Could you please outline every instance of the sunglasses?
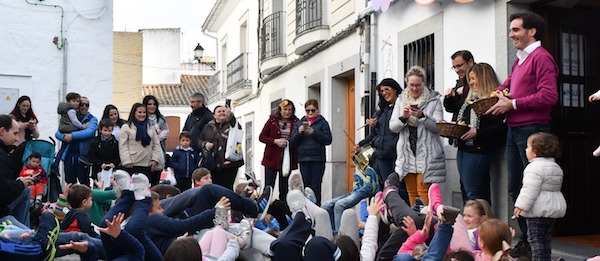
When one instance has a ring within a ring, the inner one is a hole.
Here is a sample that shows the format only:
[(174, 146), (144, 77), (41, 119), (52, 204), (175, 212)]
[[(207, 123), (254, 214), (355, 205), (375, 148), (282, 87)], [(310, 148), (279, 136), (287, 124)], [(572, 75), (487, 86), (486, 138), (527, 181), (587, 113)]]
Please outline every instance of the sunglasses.
[(316, 112), (316, 109), (306, 109), (305, 111), (308, 113), (312, 113)]
[(281, 128), (283, 130), (287, 128), (287, 122), (284, 122)]
[(78, 106), (83, 107), (89, 107), (90, 106), (89, 103), (80, 103), (80, 105)]

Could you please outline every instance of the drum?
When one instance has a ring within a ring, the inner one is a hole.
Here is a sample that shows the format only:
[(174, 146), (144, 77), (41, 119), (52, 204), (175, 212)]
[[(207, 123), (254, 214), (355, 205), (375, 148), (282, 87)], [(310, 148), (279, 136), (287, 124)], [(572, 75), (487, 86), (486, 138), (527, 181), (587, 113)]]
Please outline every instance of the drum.
[(370, 145), (365, 145), (367, 146), (362, 147), (360, 152), (358, 153), (353, 154), (353, 161), (355, 165), (363, 174), (365, 173), (365, 169), (369, 166), (369, 161), (371, 157), (374, 153), (375, 152), (375, 148)]

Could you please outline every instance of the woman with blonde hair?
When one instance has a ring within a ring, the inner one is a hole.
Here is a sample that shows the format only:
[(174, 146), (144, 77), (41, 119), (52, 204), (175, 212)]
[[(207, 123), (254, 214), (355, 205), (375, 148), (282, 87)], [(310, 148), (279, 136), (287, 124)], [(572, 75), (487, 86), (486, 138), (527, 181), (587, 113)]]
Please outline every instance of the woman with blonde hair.
[(428, 205), (428, 189), (431, 184), (445, 182), (446, 173), (445, 168), (445, 157), (441, 139), (437, 132), (436, 123), (442, 120), (442, 105), (440, 99), (441, 95), (437, 91), (429, 89), (426, 85), (426, 77), (425, 70), (418, 66), (412, 66), (406, 74), (406, 89), (396, 100), (389, 125), (391, 131), (400, 135), (396, 146), (397, 156), (395, 163), (395, 172), (388, 177), (404, 179), (409, 197), (410, 204), (415, 206), (417, 195), (424, 204)]
[(497, 87), (500, 83), (492, 67), (486, 63), (477, 63), (467, 73), (467, 79), (470, 89), (465, 101), (458, 113), (458, 120), (462, 121), (470, 126), (470, 130), (464, 134), (456, 144), (458, 146), (457, 157), (457, 164), (463, 191), (463, 200), (466, 201), (470, 199), (484, 199), (491, 204), (490, 189), (490, 171), (491, 165), (498, 148), (503, 147), (506, 133), (506, 125), (502, 116), (490, 117), (478, 117), (471, 108), (471, 103), (480, 99), (488, 97)]

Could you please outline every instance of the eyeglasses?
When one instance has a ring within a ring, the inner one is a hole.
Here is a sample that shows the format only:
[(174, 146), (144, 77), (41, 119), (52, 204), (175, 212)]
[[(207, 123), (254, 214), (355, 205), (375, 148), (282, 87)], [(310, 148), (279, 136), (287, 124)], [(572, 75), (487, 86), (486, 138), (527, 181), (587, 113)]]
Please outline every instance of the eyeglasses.
[(80, 103), (79, 106), (82, 107), (89, 107), (90, 106), (89, 103)]
[(464, 63), (462, 63), (451, 67), (451, 70), (455, 70), (454, 71), (460, 68), (464, 65), (466, 64)]
[(316, 109), (306, 109), (305, 111), (308, 113), (312, 113), (316, 112)]
[(410, 86), (408, 87), (414, 89), (418, 89), (423, 87), (423, 84), (421, 83), (419, 84), (411, 84), (407, 85)]

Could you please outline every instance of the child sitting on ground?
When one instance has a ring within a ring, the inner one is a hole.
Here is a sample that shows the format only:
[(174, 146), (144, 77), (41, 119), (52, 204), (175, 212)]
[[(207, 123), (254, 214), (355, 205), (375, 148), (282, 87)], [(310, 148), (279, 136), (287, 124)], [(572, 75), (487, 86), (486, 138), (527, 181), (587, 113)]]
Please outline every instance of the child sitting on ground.
[(186, 190), (191, 188), (191, 184), (192, 174), (196, 168), (198, 164), (199, 158), (198, 153), (190, 146), (191, 140), (191, 135), (188, 131), (183, 131), (179, 136), (179, 146), (176, 147), (170, 160), (171, 167), (172, 167), (175, 173), (175, 177), (177, 182), (176, 187), (178, 187), (182, 192)]
[(28, 158), (30, 162), (25, 166), (24, 166), (20, 173), (20, 177), (27, 177), (29, 176), (34, 177), (34, 182), (29, 186), (31, 191), (31, 201), (32, 205), (41, 205), (43, 195), (45, 187), (47, 183), (46, 173), (41, 165), (41, 154), (37, 152), (32, 152)]
[(194, 170), (192, 174), (193, 187), (195, 188), (200, 187), (207, 184), (213, 184), (212, 180), (212, 176), (211, 171), (207, 169), (202, 167)]
[(99, 238), (99, 234), (95, 232), (89, 215), (86, 211), (92, 207), (92, 190), (87, 186), (79, 184), (75, 184), (70, 187), (67, 196), (67, 200), (71, 208), (65, 216), (61, 223), (61, 231), (66, 232), (82, 232), (88, 234), (90, 237)]

